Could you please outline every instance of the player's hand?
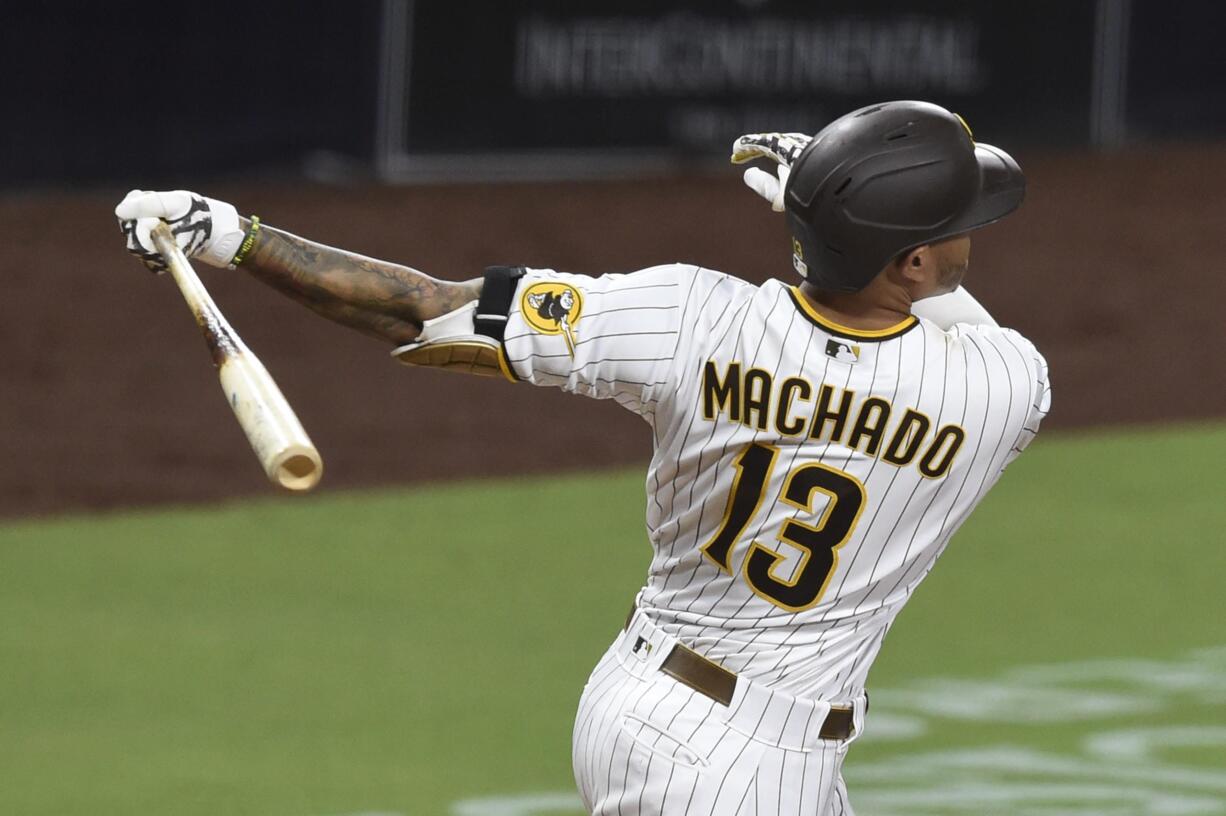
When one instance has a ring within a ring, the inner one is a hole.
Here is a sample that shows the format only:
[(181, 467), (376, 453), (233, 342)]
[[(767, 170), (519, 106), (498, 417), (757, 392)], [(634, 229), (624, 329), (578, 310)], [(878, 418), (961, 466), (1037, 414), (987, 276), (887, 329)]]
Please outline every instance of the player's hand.
[(755, 133), (740, 136), (734, 141), (731, 160), (736, 165), (759, 159), (769, 159), (777, 164), (775, 175), (756, 167), (747, 169), (743, 176), (745, 184), (770, 203), (774, 211), (781, 213), (784, 209), (783, 195), (791, 165), (811, 140), (810, 136), (800, 133)]
[(126, 237), (128, 251), (135, 255), (152, 271), (161, 274), (168, 266), (154, 247), (149, 231), (160, 221), (167, 222), (179, 246), (188, 257), (196, 258), (211, 266), (226, 267), (236, 254), (244, 236), (236, 209), (227, 203), (182, 190), (160, 192), (131, 190), (115, 209), (121, 230)]
[(813, 138), (803, 133), (784, 133), (772, 132), (747, 134), (740, 136), (734, 141), (731, 162), (735, 164), (741, 164), (760, 158), (770, 159), (778, 164), (790, 167)]

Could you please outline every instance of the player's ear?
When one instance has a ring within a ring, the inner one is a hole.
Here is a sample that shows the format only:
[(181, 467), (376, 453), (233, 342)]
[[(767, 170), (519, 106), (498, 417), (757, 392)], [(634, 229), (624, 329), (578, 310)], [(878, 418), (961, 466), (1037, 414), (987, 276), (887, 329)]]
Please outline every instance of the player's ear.
[(923, 245), (912, 249), (898, 256), (892, 266), (899, 283), (906, 285), (924, 284), (932, 272), (935, 259), (930, 245)]

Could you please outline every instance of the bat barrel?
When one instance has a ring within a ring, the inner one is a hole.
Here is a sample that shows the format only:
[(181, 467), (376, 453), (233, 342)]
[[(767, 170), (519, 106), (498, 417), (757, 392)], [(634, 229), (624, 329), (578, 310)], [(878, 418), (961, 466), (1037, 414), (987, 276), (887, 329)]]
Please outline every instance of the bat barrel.
[(322, 465), (318, 453), (312, 449), (303, 449), (298, 451), (289, 451), (282, 460), (275, 463), (277, 473), (275, 480), (282, 486), (291, 490), (298, 491), (309, 490), (317, 484), (322, 474)]
[(322, 475), (322, 459), (294, 413), (262, 364), (253, 354), (240, 352), (226, 355), (219, 366), (219, 378), (229, 404), (271, 482), (292, 491), (305, 491), (315, 487)]
[(179, 248), (167, 225), (163, 223), (152, 229), (151, 234), (156, 249), (166, 260), (172, 276), (195, 316), (211, 352), (227, 401), (271, 482), (291, 491), (306, 491), (318, 484), (322, 475), (322, 459), (286, 400), (260, 361), (229, 325)]

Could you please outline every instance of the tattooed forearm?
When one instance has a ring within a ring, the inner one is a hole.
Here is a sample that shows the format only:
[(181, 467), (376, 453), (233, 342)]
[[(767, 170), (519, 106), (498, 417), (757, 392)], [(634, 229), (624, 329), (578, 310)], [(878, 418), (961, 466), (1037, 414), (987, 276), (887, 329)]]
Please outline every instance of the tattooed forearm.
[(325, 246), (261, 225), (255, 246), (240, 268), (328, 318), (393, 343), (407, 343), (419, 334), (423, 321), (442, 315), (478, 297), (483, 282), (479, 279), (458, 283), (438, 280), (411, 268), (373, 259)]

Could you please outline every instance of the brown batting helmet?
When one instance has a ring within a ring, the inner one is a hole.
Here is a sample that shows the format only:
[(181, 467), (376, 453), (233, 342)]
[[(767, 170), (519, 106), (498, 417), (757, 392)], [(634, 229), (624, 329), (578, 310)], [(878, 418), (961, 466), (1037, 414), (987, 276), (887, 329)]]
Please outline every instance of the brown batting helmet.
[(1018, 165), (1006, 152), (989, 145), (976, 143), (962, 118), (935, 104), (917, 101), (896, 101), (869, 106), (840, 117), (817, 134), (793, 164), (785, 189), (785, 207), (793, 239), (793, 263), (810, 283), (824, 290), (857, 291), (865, 287), (892, 259), (915, 247), (960, 234), (999, 220), (1021, 204), (1026, 182)]

